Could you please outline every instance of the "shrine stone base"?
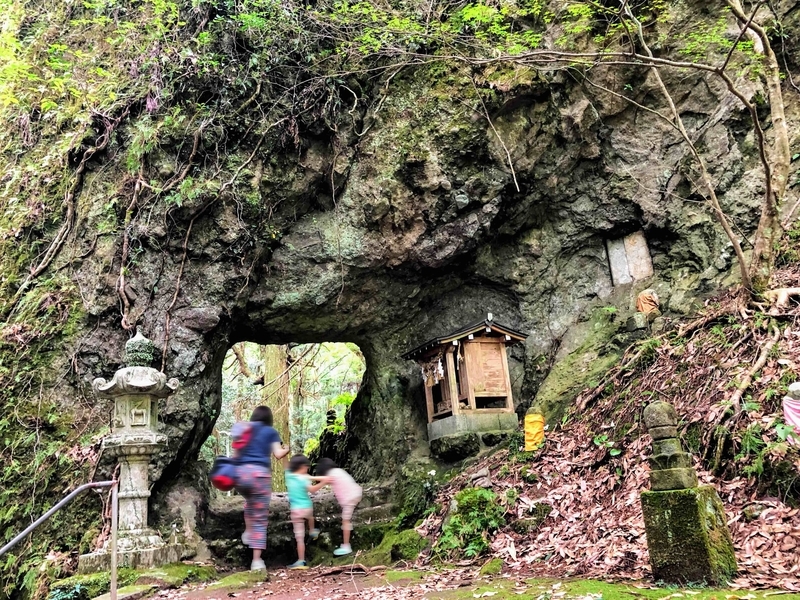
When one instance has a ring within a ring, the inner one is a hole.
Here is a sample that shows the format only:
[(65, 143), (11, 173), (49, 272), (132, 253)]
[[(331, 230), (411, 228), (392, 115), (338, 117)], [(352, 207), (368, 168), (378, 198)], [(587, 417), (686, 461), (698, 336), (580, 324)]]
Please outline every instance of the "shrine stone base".
[(464, 433), (476, 433), (506, 431), (515, 431), (519, 425), (518, 418), (515, 412), (493, 413), (482, 413), (478, 411), (469, 411), (471, 413), (454, 415), (428, 423), (428, 440), (432, 441), (445, 436)]
[[(191, 548), (182, 544), (169, 544), (157, 547), (118, 552), (118, 566), (136, 569), (145, 569), (158, 567), (178, 562), (193, 555)], [(111, 554), (103, 550), (79, 556), (78, 574), (87, 574), (102, 571), (109, 571), (111, 566)]]
[(672, 584), (683, 584), (693, 582), (719, 585), (733, 578), (737, 569), (733, 546), (722, 503), (715, 489), (709, 485), (687, 489), (641, 492), (641, 501), (651, 566), (654, 580)]

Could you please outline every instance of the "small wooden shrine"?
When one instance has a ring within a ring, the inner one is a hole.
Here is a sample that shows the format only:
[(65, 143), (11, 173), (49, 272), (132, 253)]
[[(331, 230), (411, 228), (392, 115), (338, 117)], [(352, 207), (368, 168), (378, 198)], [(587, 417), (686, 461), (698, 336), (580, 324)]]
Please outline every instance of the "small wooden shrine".
[(528, 335), (495, 322), (491, 313), (486, 318), (447, 335), (432, 339), (402, 355), (404, 359), (415, 360), (421, 367), (427, 404), (428, 423), (461, 415), (482, 415), (496, 413), (514, 413), (514, 408), (506, 350), (506, 346), (525, 340)]

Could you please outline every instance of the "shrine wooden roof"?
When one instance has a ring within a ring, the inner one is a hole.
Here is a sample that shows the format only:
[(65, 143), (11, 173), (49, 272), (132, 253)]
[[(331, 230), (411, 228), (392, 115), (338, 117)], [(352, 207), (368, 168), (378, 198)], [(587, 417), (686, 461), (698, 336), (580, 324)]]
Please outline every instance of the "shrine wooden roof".
[(520, 341), (524, 341), (529, 335), (498, 323), (492, 319), (487, 318), (471, 324), (450, 333), (446, 335), (433, 338), (401, 355), (402, 358), (407, 360), (417, 358), (429, 350), (437, 346), (449, 344), (455, 341), (462, 339), (479, 332), (485, 333), (487, 328), (492, 332), (504, 336), (509, 336), (511, 339), (505, 343), (514, 343)]

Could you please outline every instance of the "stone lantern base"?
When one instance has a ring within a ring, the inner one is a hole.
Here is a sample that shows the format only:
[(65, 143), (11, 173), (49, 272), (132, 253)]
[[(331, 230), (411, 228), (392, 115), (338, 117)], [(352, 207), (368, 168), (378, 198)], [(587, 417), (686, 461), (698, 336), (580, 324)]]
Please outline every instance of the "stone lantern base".
[[(155, 547), (138, 549), (118, 552), (118, 566), (136, 569), (145, 569), (158, 567), (169, 564), (175, 563), (187, 558), (191, 558), (194, 554), (191, 548), (182, 544), (173, 543)], [(111, 564), (111, 554), (104, 549), (99, 551), (79, 556), (78, 573), (85, 574), (110, 570)]]
[(677, 490), (642, 492), (641, 501), (651, 566), (654, 580), (683, 585), (692, 582), (718, 585), (730, 580), (735, 576), (737, 568), (733, 545), (726, 521), (723, 505), (715, 489), (709, 486)]

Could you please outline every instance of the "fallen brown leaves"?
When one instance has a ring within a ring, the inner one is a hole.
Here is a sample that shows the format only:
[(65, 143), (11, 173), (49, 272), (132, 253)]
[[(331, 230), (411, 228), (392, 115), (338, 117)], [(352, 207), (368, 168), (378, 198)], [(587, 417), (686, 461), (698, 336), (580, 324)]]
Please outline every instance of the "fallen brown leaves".
[[(758, 477), (756, 453), (743, 451), (742, 436), (748, 431), (760, 439), (760, 448), (767, 448), (762, 460), (776, 460), (793, 467), (796, 476), (786, 484), (786, 493), (797, 493), (800, 476), (800, 454), (776, 438), (774, 425), (780, 417), (780, 401), (786, 381), (797, 380), (800, 361), (800, 327), (784, 324), (776, 348), (752, 382), (743, 410), (731, 416), (729, 399), (733, 382), (751, 366), (769, 333), (769, 326), (725, 316), (723, 321), (712, 320), (692, 332), (690, 339), (679, 339), (650, 349), (651, 356), (643, 362), (641, 356), (612, 372), (599, 386), (609, 391), (587, 390), (575, 403), (585, 409), (563, 428), (548, 434), (546, 443), (535, 459), (524, 466), (538, 474), (537, 483), (525, 484), (519, 473), (523, 465), (511, 463), (506, 450), (470, 468), (442, 490), (438, 501), (443, 509), (426, 520), (418, 531), (435, 539), (454, 492), (470, 484), (470, 474), (488, 466), (495, 492), (503, 499), (508, 488), (515, 488), (518, 500), (508, 507), (507, 521), (527, 516), (538, 503), (550, 504), (552, 512), (537, 530), (522, 535), (507, 527), (495, 535), (492, 551), (511, 569), (525, 570), (539, 576), (632, 579), (650, 578), (646, 540), (639, 499), (640, 491), (649, 489), (647, 460), (651, 441), (639, 424), (642, 409), (653, 397), (671, 402), (683, 419), (682, 432), (692, 431), (701, 451), (694, 461), (702, 484), (715, 486), (724, 502), (739, 565), (739, 577), (732, 583), (738, 588), (778, 588), (800, 592), (800, 518), (797, 511), (779, 498), (764, 495), (777, 484)], [(724, 439), (728, 459), (724, 465), (715, 464), (715, 432), (722, 421), (731, 429)], [(592, 443), (597, 435), (605, 435), (621, 453), (611, 457), (610, 446)], [(511, 467), (509, 476), (497, 477), (503, 463)], [(718, 467), (718, 478), (707, 470), (713, 466)], [(752, 476), (744, 476), (746, 466)]]

